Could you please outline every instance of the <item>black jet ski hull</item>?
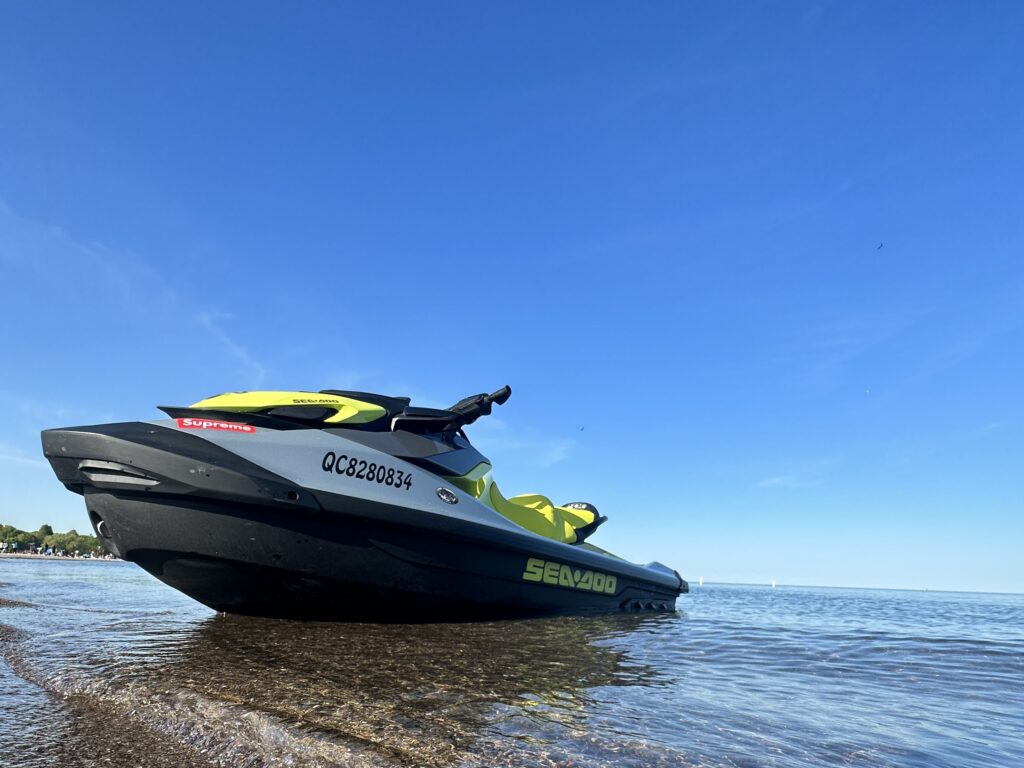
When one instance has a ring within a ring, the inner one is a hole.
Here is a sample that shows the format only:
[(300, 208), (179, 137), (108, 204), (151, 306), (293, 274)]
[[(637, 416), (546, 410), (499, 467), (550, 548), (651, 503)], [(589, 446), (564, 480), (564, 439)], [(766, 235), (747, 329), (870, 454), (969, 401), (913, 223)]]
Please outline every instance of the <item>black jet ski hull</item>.
[(84, 495), (96, 531), (124, 559), (135, 562), (161, 581), (215, 610), (249, 615), (359, 621), (423, 621), (650, 610), (674, 610), (677, 591), (605, 571), (602, 582), (616, 579), (613, 593), (523, 580), (531, 561), (554, 562), (577, 571), (595, 571), (562, 555), (561, 561), (552, 561), (512, 548), (477, 543), (470, 552), (463, 541), (427, 531), (354, 518), (325, 525), (323, 516), (296, 516), (261, 507), (231, 506), (187, 499), (137, 499), (91, 489)]

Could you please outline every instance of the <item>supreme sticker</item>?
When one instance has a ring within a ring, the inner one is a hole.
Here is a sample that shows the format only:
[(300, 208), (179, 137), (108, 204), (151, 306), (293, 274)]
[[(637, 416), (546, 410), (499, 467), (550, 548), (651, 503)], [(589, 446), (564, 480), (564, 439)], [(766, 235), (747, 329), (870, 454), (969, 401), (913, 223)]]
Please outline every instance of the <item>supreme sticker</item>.
[(209, 429), (245, 433), (256, 433), (256, 428), (247, 424), (238, 423), (207, 419), (193, 418), (180, 418), (176, 420), (179, 428), (184, 429)]

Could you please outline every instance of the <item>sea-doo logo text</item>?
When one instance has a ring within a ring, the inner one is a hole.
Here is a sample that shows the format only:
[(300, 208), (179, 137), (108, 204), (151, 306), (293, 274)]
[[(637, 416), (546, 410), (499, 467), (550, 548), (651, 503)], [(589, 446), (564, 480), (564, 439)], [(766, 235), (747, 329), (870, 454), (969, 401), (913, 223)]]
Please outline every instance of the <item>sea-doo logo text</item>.
[(178, 418), (176, 423), (180, 429), (209, 429), (227, 431), (251, 434), (256, 432), (256, 428), (251, 425), (238, 423), (207, 419), (189, 418)]
[(439, 499), (448, 504), (454, 504), (458, 503), (458, 496), (448, 488), (440, 487), (435, 491)]
[(521, 576), (523, 580), (610, 594), (615, 594), (617, 587), (617, 576), (589, 570), (573, 569), (568, 565), (534, 558), (530, 558), (526, 564), (526, 569)]

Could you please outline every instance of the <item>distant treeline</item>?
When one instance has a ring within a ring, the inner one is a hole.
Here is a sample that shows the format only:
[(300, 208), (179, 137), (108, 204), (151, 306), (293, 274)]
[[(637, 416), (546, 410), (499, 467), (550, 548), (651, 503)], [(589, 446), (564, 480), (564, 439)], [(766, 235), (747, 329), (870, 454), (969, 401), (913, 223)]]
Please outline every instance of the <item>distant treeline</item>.
[(96, 536), (79, 534), (76, 530), (72, 529), (65, 533), (55, 533), (50, 525), (44, 524), (36, 531), (23, 531), (10, 525), (0, 524), (0, 543), (7, 542), (6, 551), (10, 552), (14, 549), (13, 545), (17, 544), (17, 551), (28, 551), (30, 547), (42, 549), (52, 548), (55, 552), (64, 551), (70, 553), (76, 551), (83, 553), (92, 553), (98, 550), (103, 550)]

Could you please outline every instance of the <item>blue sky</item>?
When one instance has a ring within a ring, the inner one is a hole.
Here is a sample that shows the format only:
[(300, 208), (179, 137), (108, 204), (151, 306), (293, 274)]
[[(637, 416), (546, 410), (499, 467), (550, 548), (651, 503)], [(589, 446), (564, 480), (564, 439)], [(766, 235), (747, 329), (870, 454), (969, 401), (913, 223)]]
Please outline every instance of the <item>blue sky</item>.
[(0, 519), (23, 526), (89, 527), (81, 500), (62, 489), (39, 457), (38, 431), (44, 427), (157, 417), (156, 404), (186, 404), (218, 391), (262, 388), (359, 388), (441, 405), (510, 383), (515, 396), (469, 434), (493, 460), (503, 490), (591, 500), (611, 519), (595, 540), (634, 560), (657, 559), (706, 580), (1024, 591), (1024, 132), (1024, 7), (1014, 3), (795, 3), (253, 4), (8, 2), (0, 11)]

